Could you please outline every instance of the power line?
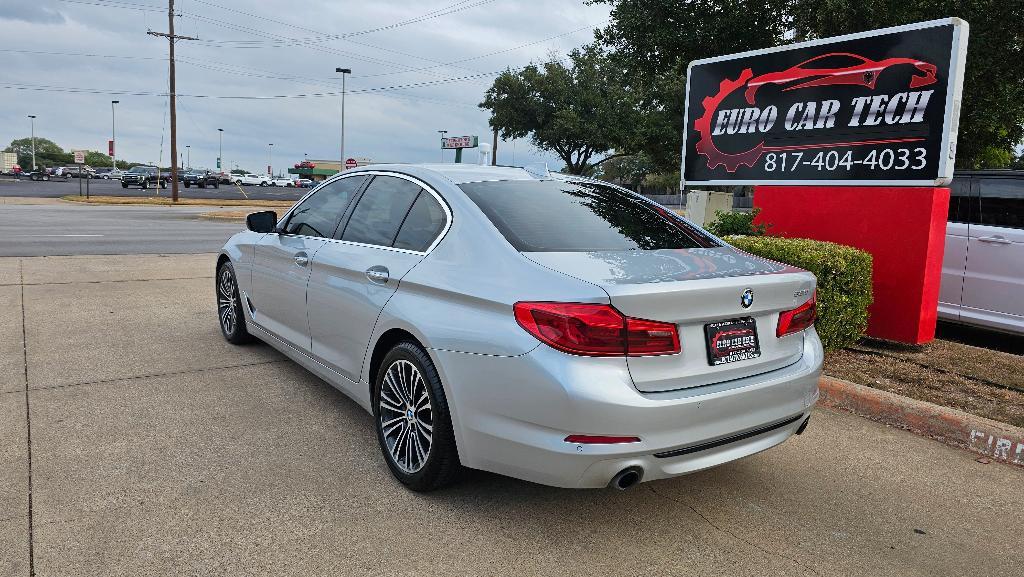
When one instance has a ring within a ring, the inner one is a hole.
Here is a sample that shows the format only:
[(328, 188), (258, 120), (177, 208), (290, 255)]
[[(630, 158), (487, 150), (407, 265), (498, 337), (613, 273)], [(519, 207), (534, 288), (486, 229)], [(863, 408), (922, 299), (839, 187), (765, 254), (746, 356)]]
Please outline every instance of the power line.
[[(74, 87), (17, 83), (8, 82), (0, 84), (0, 88), (35, 91), (77, 93), (144, 96), (166, 96), (166, 93), (141, 91), (113, 90), (82, 87)], [(495, 76), (502, 72), (490, 72), (472, 75), (404, 84), (352, 90), (347, 90), (346, 94), (370, 94), (415, 88), (419, 88), (466, 81)], [(262, 100), (316, 98), (339, 96), (341, 91), (280, 95), (266, 95), (262, 96), (244, 95), (176, 94), (180, 98), (196, 98), (242, 100)]]
[[(248, 12), (226, 7), (202, 0), (194, 0), (199, 3), (258, 19), (315, 33), (317, 37), (308, 38), (288, 39), (301, 42), (318, 42), (342, 39), (349, 37), (369, 34), (398, 28), (444, 16), (491, 3), (497, 0), (462, 0), (446, 7), (425, 13), (416, 17), (386, 25), (368, 29), (338, 34), (324, 34), (315, 30), (298, 26), (293, 24), (269, 18)], [(248, 44), (264, 42), (257, 40), (224, 40), (220, 41), (210, 41), (220, 44), (228, 44), (239, 43)]]

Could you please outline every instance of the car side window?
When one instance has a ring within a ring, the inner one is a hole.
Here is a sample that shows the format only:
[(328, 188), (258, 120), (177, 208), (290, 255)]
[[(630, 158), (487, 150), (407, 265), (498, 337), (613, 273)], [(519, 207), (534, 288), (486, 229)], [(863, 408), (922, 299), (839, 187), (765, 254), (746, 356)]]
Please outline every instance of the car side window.
[(354, 195), (365, 181), (365, 177), (356, 176), (337, 180), (322, 187), (314, 193), (293, 210), (283, 228), (286, 234), (331, 238), (338, 220), (345, 210)]
[(417, 184), (405, 179), (389, 176), (378, 175), (374, 177), (359, 200), (345, 228), (341, 240), (381, 246), (391, 247), (400, 228), (421, 189)]
[(1024, 229), (1024, 179), (1004, 178), (981, 178), (980, 183), (980, 221), (981, 225)]
[(950, 199), (948, 217), (948, 222), (963, 223), (969, 223), (970, 189), (970, 179), (966, 177), (956, 177), (950, 185)]
[(443, 209), (436, 199), (429, 192), (421, 191), (401, 226), (394, 243), (394, 247), (422, 252), (426, 250), (443, 229), (446, 223), (446, 216)]

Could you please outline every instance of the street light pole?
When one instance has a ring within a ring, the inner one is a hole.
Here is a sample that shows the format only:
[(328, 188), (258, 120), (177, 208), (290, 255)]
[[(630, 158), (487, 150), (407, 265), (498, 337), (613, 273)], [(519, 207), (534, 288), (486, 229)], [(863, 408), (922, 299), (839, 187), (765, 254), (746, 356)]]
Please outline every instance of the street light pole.
[(448, 131), (446, 130), (440, 130), (436, 131), (440, 134), (442, 140), (441, 155), (441, 161), (443, 164), (444, 160), (444, 155), (443, 140)]
[(186, 169), (189, 170), (191, 169), (190, 158), (190, 145), (186, 145), (186, 155), (187, 153), (186, 160)]
[(336, 73), (342, 73), (342, 79), (341, 133), (340, 156), (340, 161), (339, 172), (344, 171), (346, 159), (345, 152), (345, 97), (346, 91), (345, 86), (346, 76), (352, 72), (350, 68), (340, 68), (336, 68)]
[(268, 177), (273, 179), (272, 168), (272, 151), (273, 143), (268, 143)]
[(219, 146), (217, 162), (217, 167), (221, 172), (225, 172), (225, 168), (222, 157), (222, 143), (223, 129), (218, 127), (219, 137)]
[(119, 100), (111, 100), (112, 116), (112, 151), (112, 166), (115, 171), (117, 170), (116, 165), (116, 151), (117, 147), (116, 142), (116, 126), (115, 105), (119, 103)]
[(34, 129), (34, 119), (37, 117), (34, 115), (27, 115), (30, 119), (31, 127), (31, 139), (32, 161), (32, 168), (33, 172), (37, 170), (35, 152)]

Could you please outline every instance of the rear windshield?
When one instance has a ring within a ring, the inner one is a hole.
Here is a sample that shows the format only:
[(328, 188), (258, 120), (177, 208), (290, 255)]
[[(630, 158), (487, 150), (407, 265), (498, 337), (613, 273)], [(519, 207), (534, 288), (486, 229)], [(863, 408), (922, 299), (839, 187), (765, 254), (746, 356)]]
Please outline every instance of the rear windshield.
[(569, 252), (707, 248), (721, 246), (713, 238), (663, 208), (608, 186), (590, 183), (571, 183), (559, 181), (523, 181), (470, 182), (459, 186), (475, 202), (507, 240), (518, 250), (524, 252)]

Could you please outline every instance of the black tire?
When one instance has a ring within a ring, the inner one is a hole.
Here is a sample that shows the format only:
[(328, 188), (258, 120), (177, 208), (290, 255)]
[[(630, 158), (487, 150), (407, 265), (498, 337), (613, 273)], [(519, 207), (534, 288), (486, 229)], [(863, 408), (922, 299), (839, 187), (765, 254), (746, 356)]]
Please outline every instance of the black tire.
[(187, 181), (186, 181), (183, 183), (185, 188), (189, 188), (190, 186), (189, 182)]
[(219, 189), (219, 182), (216, 182), (212, 184), (214, 189)]
[(121, 182), (121, 186), (123, 189), (127, 189), (129, 184)]
[(264, 187), (268, 186), (268, 183), (264, 182), (261, 182), (259, 185), (259, 186)]
[[(406, 341), (396, 345), (385, 356), (375, 377), (372, 402), (376, 434), (384, 460), (397, 480), (413, 491), (423, 492), (435, 490), (449, 485), (456, 481), (461, 471), (448, 405), (439, 376), (428, 354), (417, 344)], [(408, 369), (413, 366), (421, 377), (419, 386), (412, 377), (412, 389), (399, 392), (386, 383), (386, 377), (391, 373), (391, 382), (397, 382), (396, 370)], [(423, 441), (428, 444), (425, 458), (421, 459), (412, 452), (412, 446), (422, 448)], [(406, 436), (405, 446), (401, 443), (402, 433), (397, 430), (403, 426), (415, 436), (415, 441), (407, 441), (412, 437)], [(401, 454), (405, 448), (409, 460), (403, 463), (392, 454), (392, 446)], [(384, 425), (399, 419), (406, 419), (390, 426), (386, 435)], [(428, 410), (430, 421), (427, 425), (421, 415)], [(389, 444), (388, 434), (398, 435), (393, 444)], [(427, 406), (421, 405), (422, 392), (426, 393)], [(403, 400), (410, 397), (416, 398), (410, 402)], [(401, 411), (391, 407), (406, 407)]]
[(225, 261), (218, 269), (215, 279), (215, 291), (217, 303), (218, 323), (225, 339), (232, 344), (239, 345), (248, 343), (254, 340), (251, 334), (247, 331), (244, 313), (233, 266), (229, 261)]
[(164, 189), (168, 188), (167, 187), (167, 182), (166, 180), (157, 181), (159, 182), (159, 188)]

